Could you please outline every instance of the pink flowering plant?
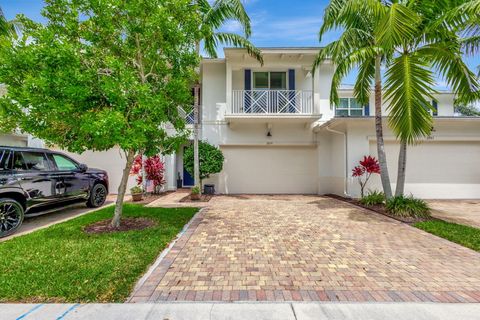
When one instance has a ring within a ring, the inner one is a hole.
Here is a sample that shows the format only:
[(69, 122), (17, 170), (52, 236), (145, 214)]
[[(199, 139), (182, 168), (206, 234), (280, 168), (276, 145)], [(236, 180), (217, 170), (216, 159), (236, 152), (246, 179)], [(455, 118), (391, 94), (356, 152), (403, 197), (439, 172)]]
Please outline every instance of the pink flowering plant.
[(130, 174), (133, 175), (138, 175), (136, 180), (138, 185), (142, 185), (143, 181), (142, 172), (142, 167), (145, 171), (146, 179), (153, 182), (155, 193), (165, 184), (165, 176), (164, 178), (165, 171), (165, 167), (163, 163), (158, 155), (152, 157), (148, 157), (145, 161), (142, 161), (142, 155), (137, 155), (134, 160)]
[(360, 161), (358, 166), (355, 167), (352, 171), (352, 176), (358, 178), (361, 190), (361, 197), (364, 198), (364, 191), (367, 184), (373, 173), (374, 174), (380, 174), (380, 166), (378, 161), (375, 157), (369, 156), (364, 156), (363, 160)]

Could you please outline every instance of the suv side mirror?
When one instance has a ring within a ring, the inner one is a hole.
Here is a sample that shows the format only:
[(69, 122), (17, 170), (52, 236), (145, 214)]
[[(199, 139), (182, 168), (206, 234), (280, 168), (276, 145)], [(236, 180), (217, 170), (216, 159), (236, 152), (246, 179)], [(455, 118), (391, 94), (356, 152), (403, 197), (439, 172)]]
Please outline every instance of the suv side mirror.
[(88, 170), (88, 166), (85, 164), (80, 164), (79, 166), (79, 170), (82, 172), (86, 172)]

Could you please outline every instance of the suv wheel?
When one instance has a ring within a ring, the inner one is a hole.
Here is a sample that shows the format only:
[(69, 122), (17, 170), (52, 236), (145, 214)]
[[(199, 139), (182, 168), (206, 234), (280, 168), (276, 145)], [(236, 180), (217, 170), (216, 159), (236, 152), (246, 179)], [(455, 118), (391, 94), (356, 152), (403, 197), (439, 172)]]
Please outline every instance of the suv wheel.
[(87, 206), (91, 208), (96, 208), (101, 206), (105, 203), (107, 196), (107, 191), (106, 187), (102, 184), (95, 184), (90, 193), (90, 196), (87, 202)]
[(24, 210), (22, 205), (18, 202), (12, 199), (6, 198), (0, 198), (0, 238), (8, 236), (16, 232), (23, 222), (24, 216)]

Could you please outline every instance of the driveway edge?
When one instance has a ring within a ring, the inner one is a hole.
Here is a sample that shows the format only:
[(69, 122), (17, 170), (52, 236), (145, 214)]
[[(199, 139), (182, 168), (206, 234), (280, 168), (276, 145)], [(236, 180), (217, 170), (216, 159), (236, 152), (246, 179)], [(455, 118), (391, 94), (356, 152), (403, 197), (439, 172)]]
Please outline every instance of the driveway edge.
[[(155, 288), (161, 280), (175, 260), (178, 254), (183, 248), (190, 238), (205, 215), (207, 208), (205, 207), (199, 209), (199, 210), (182, 229), (175, 238), (158, 256), (153, 264), (148, 269), (144, 275), (137, 281), (131, 294), (125, 302), (146, 302), (149, 296), (153, 294)], [(173, 251), (174, 257), (170, 259), (165, 259), (168, 254)]]

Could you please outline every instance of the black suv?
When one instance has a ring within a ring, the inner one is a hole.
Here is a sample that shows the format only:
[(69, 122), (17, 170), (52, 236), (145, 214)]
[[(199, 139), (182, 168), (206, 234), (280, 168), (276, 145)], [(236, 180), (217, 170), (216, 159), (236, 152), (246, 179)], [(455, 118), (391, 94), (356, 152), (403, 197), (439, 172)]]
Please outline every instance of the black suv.
[(5, 237), (15, 232), (23, 222), (24, 217), (35, 215), (48, 205), (60, 204), (77, 200), (85, 200), (88, 207), (99, 207), (103, 205), (108, 193), (108, 175), (104, 170), (90, 169), (85, 165), (77, 162), (64, 154), (44, 149), (11, 147), (0, 146), (0, 237)]

